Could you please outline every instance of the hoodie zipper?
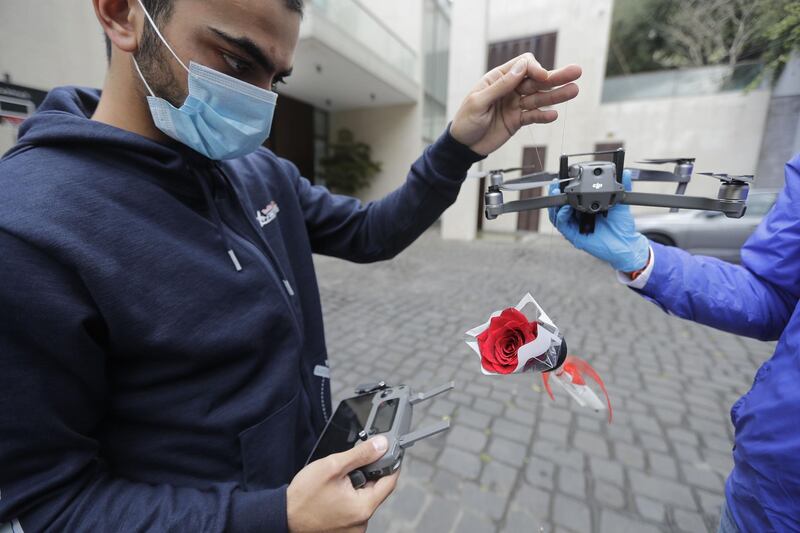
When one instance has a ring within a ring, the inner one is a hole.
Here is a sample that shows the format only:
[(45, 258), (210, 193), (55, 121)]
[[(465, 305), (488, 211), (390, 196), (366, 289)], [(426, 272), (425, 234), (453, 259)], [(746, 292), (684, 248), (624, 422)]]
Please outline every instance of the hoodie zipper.
[[(298, 334), (303, 338), (303, 332), (296, 314), (295, 308), (291, 299), (296, 295), (285, 273), (272, 249), (259, 232), (255, 231), (254, 224), (249, 224), (264, 245), (263, 247), (259, 246), (237, 230), (235, 225), (227, 220), (221, 211), (220, 216), (224, 226), (228, 230), (244, 244), (255, 252), (256, 256), (262, 256), (272, 268), (266, 268), (273, 281), (279, 285), (284, 302), (289, 309), (293, 324)], [(250, 222), (245, 209), (239, 197), (227, 176), (218, 164), (214, 164), (215, 169), (223, 176), (223, 184), (234, 199), (248, 222)], [(217, 201), (213, 197), (211, 201)]]
[[(289, 300), (295, 296), (295, 292), (292, 288), (287, 276), (281, 265), (277, 256), (261, 230), (256, 225), (235, 189), (231, 180), (219, 163), (215, 163), (215, 167), (223, 179), (225, 188), (230, 191), (247, 223), (263, 245), (268, 261), (272, 264), (274, 271), (278, 273), (286, 290), (284, 298), (289, 308), (295, 326), (301, 339), (305, 338), (292, 302)], [(303, 359), (302, 354), (298, 359), (298, 369), (305, 394), (310, 406), (313, 402), (311, 392), (312, 385), (306, 378), (303, 368)], [(321, 379), (320, 404), (322, 408), (324, 420), (327, 420), (324, 392), (325, 380)], [(250, 245), (262, 251), (262, 249), (256, 246), (245, 237), (240, 235), (231, 225), (231, 230)]]
[(246, 221), (256, 236), (263, 245), (264, 249), (280, 275), (287, 292), (290, 296), (294, 296), (295, 293), (288, 279), (288, 277), (282, 267), (277, 256), (262, 232), (255, 223), (242, 202), (234, 187), (232, 182), (227, 174), (218, 162), (215, 167), (223, 179), (226, 189), (230, 190)]

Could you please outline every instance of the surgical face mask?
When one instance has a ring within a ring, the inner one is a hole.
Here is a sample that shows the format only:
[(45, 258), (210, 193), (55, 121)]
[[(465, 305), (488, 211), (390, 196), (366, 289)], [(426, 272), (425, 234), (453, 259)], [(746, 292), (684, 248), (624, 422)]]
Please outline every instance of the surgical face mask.
[(140, 0), (138, 0), (150, 24), (162, 42), (188, 73), (188, 95), (181, 107), (177, 108), (165, 100), (155, 96), (134, 58), (134, 66), (151, 96), (146, 97), (156, 127), (167, 135), (213, 160), (233, 159), (253, 152), (268, 138), (278, 94), (260, 88), (193, 62), (187, 68), (167, 42)]

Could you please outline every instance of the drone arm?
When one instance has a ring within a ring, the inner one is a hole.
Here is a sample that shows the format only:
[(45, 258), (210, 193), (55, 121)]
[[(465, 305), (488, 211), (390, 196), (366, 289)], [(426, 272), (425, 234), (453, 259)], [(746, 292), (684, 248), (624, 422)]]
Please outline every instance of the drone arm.
[(486, 212), (487, 218), (494, 218), (499, 215), (507, 213), (525, 211), (554, 207), (559, 207), (568, 204), (567, 194), (559, 194), (539, 197), (530, 199), (520, 200), (492, 205), (487, 202), (486, 207)]
[[(676, 195), (681, 195), (681, 196), (685, 195), (685, 192), (687, 188), (688, 182), (679, 182), (676, 189)], [(674, 207), (669, 210), (673, 213), (678, 212), (679, 208)]]
[(743, 202), (688, 196), (679, 196), (663, 194), (632, 192), (625, 192), (621, 203), (632, 205), (702, 210), (723, 212), (728, 218), (741, 218), (744, 214), (746, 206)]

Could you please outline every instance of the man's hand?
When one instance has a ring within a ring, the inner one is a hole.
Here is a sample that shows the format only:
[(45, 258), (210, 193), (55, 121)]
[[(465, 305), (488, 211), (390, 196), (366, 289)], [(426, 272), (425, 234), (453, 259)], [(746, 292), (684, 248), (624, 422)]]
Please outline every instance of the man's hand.
[(329, 456), (311, 463), (304, 468), (294, 477), (287, 490), (287, 512), (289, 531), (293, 533), (334, 532), (360, 533), (365, 531), (369, 520), (378, 507), (395, 488), (399, 472), (370, 483), (360, 489), (354, 489), (348, 475), (354, 469), (374, 462), (385, 454), (388, 444), (385, 437), (378, 436), (356, 446), (351, 450)]
[(571, 65), (552, 71), (545, 70), (531, 53), (526, 53), (487, 73), (465, 99), (455, 116), (450, 128), (450, 133), (455, 139), (481, 155), (488, 155), (506, 142), (524, 125), (553, 122), (558, 116), (557, 111), (539, 109), (573, 99), (578, 93), (578, 86), (574, 83), (582, 74), (580, 66)]
[[(595, 231), (587, 235), (580, 234), (578, 222), (574, 215), (574, 209), (568, 205), (557, 208), (549, 208), (549, 217), (552, 224), (577, 248), (583, 250), (608, 263), (616, 270), (625, 273), (639, 271), (647, 266), (650, 255), (650, 247), (648, 239), (636, 231), (634, 219), (627, 204), (618, 204), (610, 209), (607, 216), (597, 215)], [(626, 190), (631, 190), (631, 178), (629, 170), (623, 173), (623, 183)], [(552, 195), (559, 192), (558, 183), (552, 183), (548, 193)]]

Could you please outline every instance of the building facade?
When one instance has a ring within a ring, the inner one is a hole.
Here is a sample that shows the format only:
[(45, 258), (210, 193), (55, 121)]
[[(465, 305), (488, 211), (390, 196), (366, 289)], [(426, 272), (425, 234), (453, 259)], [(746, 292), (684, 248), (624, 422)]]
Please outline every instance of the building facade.
[[(695, 170), (762, 174), (755, 183), (778, 187), (782, 181), (779, 162), (800, 143), (799, 67), (790, 68), (774, 91), (768, 86), (749, 91), (723, 82), (727, 74), (724, 67), (650, 73), (607, 79), (605, 75), (613, 0), (409, 0), (401, 3), (382, 0), (308, 0), (292, 77), (281, 88), (269, 148), (293, 161), (310, 181), (322, 182), (319, 161), (341, 129), (351, 129), (356, 140), (368, 143), (382, 168), (372, 185), (358, 194), (366, 201), (383, 197), (402, 183), (412, 162), (443, 130), (467, 93), (488, 69), (523, 51), (533, 51), (546, 67), (577, 63), (583, 67), (579, 97), (560, 108), (560, 119), (553, 124), (528, 126), (479, 166), (485, 169), (524, 165), (555, 171), (560, 154), (624, 146), (628, 162), (657, 157), (697, 157)], [(89, 0), (2, 0), (0, 8), (0, 108), (19, 109), (16, 87), (45, 91), (62, 83), (101, 87), (106, 67), (102, 34)], [(467, 179), (457, 202), (441, 219), (444, 238), (473, 239), (481, 232), (550, 231), (545, 212), (509, 214), (487, 222), (481, 214), (482, 183)], [(0, 154), (14, 144), (18, 116), (0, 120)], [(716, 181), (698, 176), (690, 183), (688, 194), (716, 194)], [(640, 184), (640, 190), (672, 191), (670, 184)], [(794, 127), (791, 143), (782, 131)]]
[[(310, 180), (319, 181), (319, 159), (326, 153), (329, 140), (343, 127), (351, 130), (357, 140), (368, 142), (375, 158), (383, 167), (371, 187), (361, 193), (366, 200), (381, 197), (400, 184), (425, 145), (433, 141), (445, 127), (449, 30), (449, 3), (445, 0), (409, 0), (401, 3), (378, 0), (307, 0), (292, 76), (278, 90), (280, 95), (268, 148), (293, 161)], [(6, 115), (0, 122), (0, 154), (13, 146), (20, 117), (19, 108), (17, 88), (26, 88), (37, 94), (60, 85), (102, 86), (107, 64), (102, 33), (89, 0), (2, 0), (0, 6), (0, 111)]]
[[(771, 95), (768, 85), (745, 92), (742, 85), (726, 85), (727, 73), (716, 67), (634, 75), (621, 79), (605, 79), (613, 0), (561, 0), (557, 3), (546, 0), (459, 0), (453, 5), (452, 25), (471, 29), (470, 39), (454, 35), (451, 46), (449, 117), (453, 113), (478, 74), (505, 57), (503, 49), (521, 50), (518, 43), (530, 43), (545, 65), (552, 59), (557, 67), (576, 62), (583, 67), (579, 97), (559, 108), (560, 117), (554, 124), (529, 126), (481, 164), (482, 169), (514, 167), (525, 164), (557, 172), (559, 154), (625, 147), (628, 164), (647, 158), (697, 157), (695, 171), (715, 171), (736, 174), (753, 174), (757, 170)], [(474, 239), (480, 230), (511, 233), (523, 230), (551, 230), (546, 213), (508, 214), (488, 222), (480, 215), (482, 191), (479, 180), (468, 180), (455, 205), (443, 216), (442, 233), (445, 238)], [(697, 175), (689, 185), (687, 194), (717, 196), (718, 181)], [(674, 192), (674, 184), (636, 184), (637, 189), (655, 192)], [(520, 193), (504, 193), (506, 200), (518, 199)], [(469, 72), (460, 64), (472, 57)], [(652, 212), (653, 208), (634, 208), (634, 212)], [(764, 182), (774, 187), (775, 180), (770, 176)]]

